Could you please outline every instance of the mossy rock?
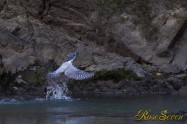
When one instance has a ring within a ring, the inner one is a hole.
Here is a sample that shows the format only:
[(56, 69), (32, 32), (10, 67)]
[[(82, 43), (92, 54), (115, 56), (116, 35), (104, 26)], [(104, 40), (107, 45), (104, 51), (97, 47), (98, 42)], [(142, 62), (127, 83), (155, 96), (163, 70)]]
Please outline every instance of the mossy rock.
[(24, 80), (30, 84), (35, 84), (37, 81), (37, 74), (33, 71), (27, 70), (29, 71), (25, 71), (21, 73), (21, 75), (23, 79)]
[(139, 80), (139, 78), (135, 75), (137, 74), (132, 73), (134, 72), (130, 70), (118, 69), (120, 70), (111, 71), (107, 71), (105, 70), (97, 72), (93, 78), (93, 80), (112, 80), (116, 81), (120, 80), (124, 78), (131, 78), (135, 80)]
[(103, 70), (95, 73), (95, 76), (89, 79), (77, 81), (78, 80), (70, 80), (68, 84), (68, 86), (70, 89), (74, 87), (74, 86), (78, 86), (79, 87), (81, 85), (85, 84), (85, 85), (89, 83), (94, 83), (100, 80), (113, 80), (115, 84), (116, 83), (119, 82), (121, 80), (126, 78), (130, 78), (130, 79), (138, 81), (143, 80), (137, 76), (132, 70), (118, 69), (119, 70), (111, 71)]
[(47, 69), (44, 67), (40, 67), (36, 69), (37, 78), (37, 82), (41, 85), (45, 84), (45, 79), (46, 81), (45, 77), (46, 73), (47, 73)]
[(24, 80), (30, 84), (35, 85), (44, 85), (45, 83), (45, 79), (46, 81), (45, 77), (47, 70), (45, 67), (38, 67), (37, 66), (36, 71), (31, 70), (27, 70), (22, 72), (21, 73), (23, 80)]

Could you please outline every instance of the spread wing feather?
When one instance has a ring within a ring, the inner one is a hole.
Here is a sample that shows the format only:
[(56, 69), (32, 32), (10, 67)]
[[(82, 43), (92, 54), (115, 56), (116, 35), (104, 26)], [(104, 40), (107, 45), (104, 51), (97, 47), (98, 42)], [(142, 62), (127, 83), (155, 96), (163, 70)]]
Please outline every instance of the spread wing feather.
[(77, 80), (81, 80), (93, 77), (94, 75), (94, 73), (89, 73), (81, 70), (77, 68), (72, 65), (68, 67), (64, 72), (65, 75), (70, 78)]

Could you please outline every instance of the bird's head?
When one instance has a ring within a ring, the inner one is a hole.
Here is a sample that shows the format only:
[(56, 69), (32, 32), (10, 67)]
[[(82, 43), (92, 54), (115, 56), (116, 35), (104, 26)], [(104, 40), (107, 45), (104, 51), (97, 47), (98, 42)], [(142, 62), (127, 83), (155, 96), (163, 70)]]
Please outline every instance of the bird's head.
[(78, 53), (74, 52), (75, 53), (69, 53), (66, 58), (66, 61), (73, 61), (76, 57)]

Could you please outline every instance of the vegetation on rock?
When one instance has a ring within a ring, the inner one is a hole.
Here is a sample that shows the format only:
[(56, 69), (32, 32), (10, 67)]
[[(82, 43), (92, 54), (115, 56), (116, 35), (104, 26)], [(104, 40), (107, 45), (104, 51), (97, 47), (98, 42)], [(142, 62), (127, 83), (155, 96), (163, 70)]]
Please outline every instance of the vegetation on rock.
[(69, 81), (68, 86), (70, 89), (77, 85), (81, 85), (91, 83), (95, 83), (100, 80), (111, 80), (114, 82), (112, 83), (117, 83), (121, 80), (127, 78), (127, 79), (131, 79), (135, 81), (138, 81), (143, 80), (137, 76), (132, 70), (118, 69), (119, 70), (108, 71), (104, 70), (96, 72), (94, 77), (93, 78), (79, 81), (75, 80), (70, 80), (70, 83)]

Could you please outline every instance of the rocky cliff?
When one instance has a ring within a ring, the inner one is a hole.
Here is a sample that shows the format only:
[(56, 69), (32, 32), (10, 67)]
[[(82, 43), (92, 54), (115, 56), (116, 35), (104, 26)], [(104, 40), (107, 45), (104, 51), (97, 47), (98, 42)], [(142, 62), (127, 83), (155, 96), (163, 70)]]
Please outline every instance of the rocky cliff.
[[(186, 76), (185, 72), (187, 68), (187, 4), (187, 0), (96, 0), (9, 0), (0, 0), (0, 69), (2, 89), (8, 86), (8, 91), (15, 92), (33, 90), (31, 86), (43, 86), (45, 79), (44, 75), (49, 71), (54, 69), (63, 62), (67, 53), (75, 51), (80, 53), (74, 64), (80, 68), (90, 71), (98, 72), (97, 77), (91, 81), (96, 83), (83, 83), (78, 86), (71, 83), (72, 91), (79, 92), (84, 89), (84, 91), (93, 93), (102, 92), (110, 93), (119, 91), (122, 94), (127, 91), (127, 93), (133, 91), (133, 94), (139, 93), (139, 88), (142, 93), (146, 91), (151, 93), (153, 85), (155, 88), (155, 92), (166, 92), (180, 89), (185, 83)], [(119, 74), (115, 77), (105, 79), (106, 75), (110, 76)], [(155, 77), (156, 72), (161, 72), (162, 76)], [(121, 77), (116, 81), (113, 80), (117, 77)], [(41, 91), (41, 88), (35, 91)], [(161, 87), (166, 87), (166, 89), (160, 88)], [(138, 82), (145, 82), (139, 84)], [(100, 91), (95, 91), (97, 89)]]

